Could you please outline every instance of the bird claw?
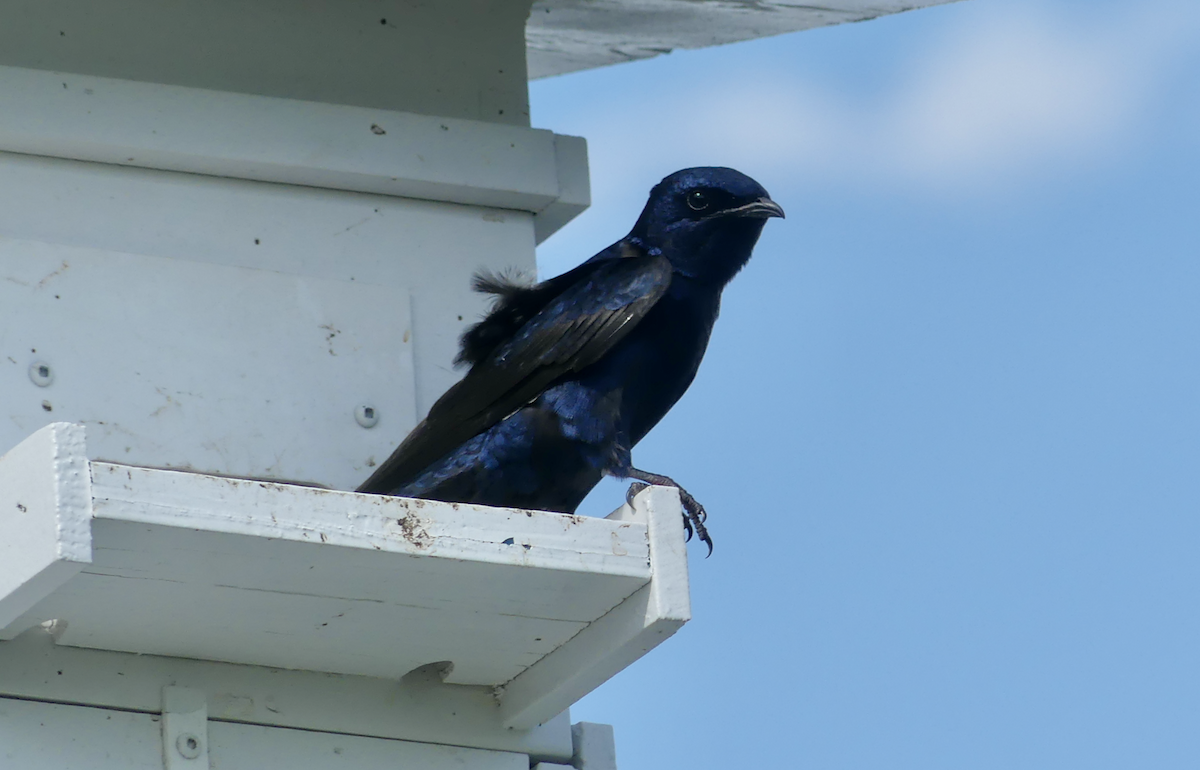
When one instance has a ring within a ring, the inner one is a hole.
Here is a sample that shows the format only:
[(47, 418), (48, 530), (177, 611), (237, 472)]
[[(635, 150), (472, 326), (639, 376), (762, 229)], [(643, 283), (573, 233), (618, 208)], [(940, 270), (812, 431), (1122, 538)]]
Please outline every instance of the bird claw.
[(639, 493), (650, 486), (649, 484), (643, 482), (635, 481), (630, 484), (630, 485), (627, 491), (626, 498), (626, 503), (632, 507), (634, 499)]
[(684, 512), (684, 526), (687, 533), (687, 540), (690, 541), (694, 529), (699, 538), (708, 548), (706, 558), (712, 554), (713, 548), (713, 543), (704, 524), (707, 518), (707, 513), (703, 506), (689, 493), (681, 487), (678, 487), (681, 502)]
[(695, 534), (709, 548), (706, 557), (712, 555), (713, 543), (706, 528), (707, 513), (703, 505), (681, 486), (668, 477), (633, 469), (630, 476), (640, 480), (631, 482), (626, 494), (626, 502), (632, 506), (634, 497), (652, 484), (675, 487), (678, 491), (683, 512), (683, 524), (686, 535), (685, 540), (689, 542)]

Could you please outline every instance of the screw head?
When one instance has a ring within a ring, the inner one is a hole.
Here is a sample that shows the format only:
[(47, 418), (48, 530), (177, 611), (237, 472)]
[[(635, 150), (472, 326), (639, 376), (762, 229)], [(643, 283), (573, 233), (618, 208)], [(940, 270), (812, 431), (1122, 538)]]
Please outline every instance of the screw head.
[(372, 406), (368, 405), (361, 405), (356, 408), (354, 413), (357, 423), (364, 428), (372, 428), (378, 424), (379, 418), (378, 410)]
[(29, 366), (29, 377), (34, 384), (40, 387), (48, 387), (54, 380), (54, 373), (50, 365), (42, 361), (37, 361)]
[(180, 755), (187, 759), (195, 759), (199, 757), (204, 749), (200, 737), (192, 733), (182, 733), (177, 737), (176, 744), (176, 748)]

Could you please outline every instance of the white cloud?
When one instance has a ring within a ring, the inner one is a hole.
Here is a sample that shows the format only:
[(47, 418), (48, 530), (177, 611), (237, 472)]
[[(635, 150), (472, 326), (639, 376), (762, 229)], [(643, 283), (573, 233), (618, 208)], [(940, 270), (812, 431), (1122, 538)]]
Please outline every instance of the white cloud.
[(882, 112), (894, 130), (886, 158), (897, 173), (917, 179), (948, 185), (985, 176), (1006, 175), (1054, 158), (1090, 157), (1109, 148), (1127, 134), (1152, 91), (1162, 40), (1129, 27), (1128, 19), (1111, 19), (1100, 29), (1086, 29), (1086, 21), (1057, 23), (1046, 17), (1027, 13), (989, 20), (946, 44), (917, 68), (909, 82)]

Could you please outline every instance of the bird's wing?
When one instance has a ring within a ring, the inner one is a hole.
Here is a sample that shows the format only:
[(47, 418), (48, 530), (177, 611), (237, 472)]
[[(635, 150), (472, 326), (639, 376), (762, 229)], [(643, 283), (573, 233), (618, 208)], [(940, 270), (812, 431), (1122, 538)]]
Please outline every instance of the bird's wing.
[(577, 278), (504, 341), (496, 346), (434, 404), (429, 414), (381, 466), (359, 487), (358, 492), (387, 494), (415, 478), (433, 462), (535, 399), (559, 378), (593, 364), (626, 336), (662, 296), (671, 281), (671, 266), (665, 257), (645, 255), (585, 263), (586, 270), (576, 269)]
[(521, 328), (552, 301), (581, 280), (586, 280), (597, 267), (596, 262), (615, 259), (646, 257), (646, 251), (623, 239), (605, 249), (586, 262), (567, 272), (532, 286), (523, 285), (503, 277), (484, 272), (476, 274), (473, 285), (476, 291), (495, 295), (497, 302), (485, 318), (467, 329), (460, 339), (461, 349), (454, 364), (475, 364), (487, 359), (496, 348), (518, 333)]

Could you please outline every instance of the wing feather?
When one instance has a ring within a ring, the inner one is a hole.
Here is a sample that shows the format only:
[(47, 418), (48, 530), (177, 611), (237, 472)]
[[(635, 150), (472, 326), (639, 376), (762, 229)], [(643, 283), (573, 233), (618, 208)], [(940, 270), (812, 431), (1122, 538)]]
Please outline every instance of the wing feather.
[(505, 339), (490, 347), (463, 379), (449, 389), (432, 407), (429, 414), (357, 491), (386, 495), (408, 482), (453, 449), (529, 403), (553, 383), (596, 362), (631, 331), (665, 292), (671, 280), (671, 266), (663, 256), (640, 255), (586, 263), (571, 273), (575, 279)]

